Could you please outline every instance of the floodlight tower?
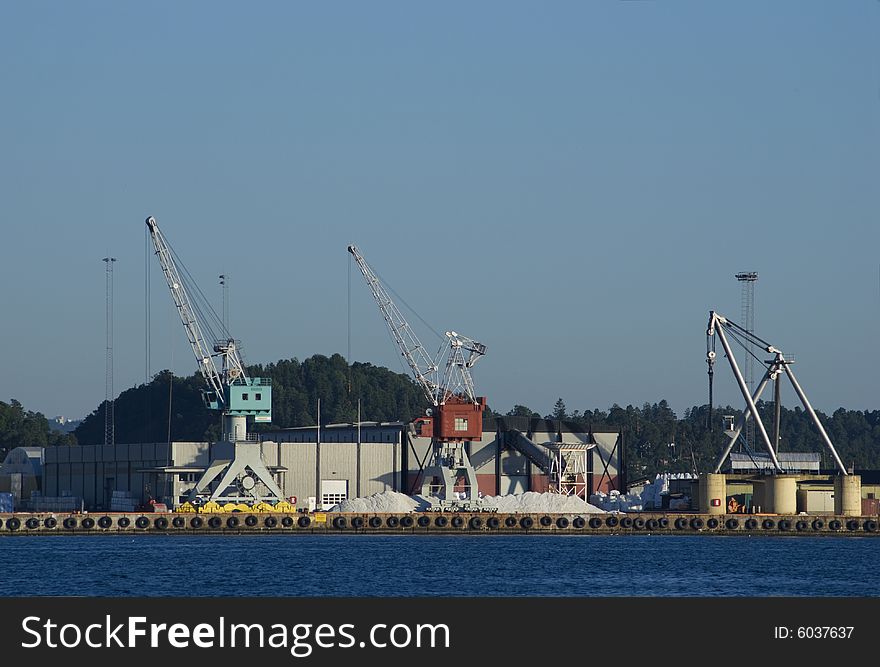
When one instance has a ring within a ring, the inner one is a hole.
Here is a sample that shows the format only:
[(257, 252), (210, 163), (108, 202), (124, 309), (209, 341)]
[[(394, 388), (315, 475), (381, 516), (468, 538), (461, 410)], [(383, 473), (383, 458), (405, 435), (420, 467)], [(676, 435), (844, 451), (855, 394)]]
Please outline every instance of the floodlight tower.
[(104, 445), (115, 445), (115, 416), (114, 412), (113, 365), (113, 268), (116, 258), (107, 256), (101, 260), (105, 263), (105, 275), (106, 295), (105, 299), (106, 317), (106, 365), (105, 388), (105, 434)]
[[(734, 276), (742, 284), (741, 295), (741, 322), (747, 333), (754, 333), (754, 288), (758, 278), (757, 272), (740, 272)], [(751, 353), (751, 345), (745, 349), (744, 362), (744, 379), (750, 393), (753, 394), (755, 388), (754, 383), (754, 360)], [(755, 421), (748, 421), (746, 425), (745, 440), (748, 447), (755, 448)]]

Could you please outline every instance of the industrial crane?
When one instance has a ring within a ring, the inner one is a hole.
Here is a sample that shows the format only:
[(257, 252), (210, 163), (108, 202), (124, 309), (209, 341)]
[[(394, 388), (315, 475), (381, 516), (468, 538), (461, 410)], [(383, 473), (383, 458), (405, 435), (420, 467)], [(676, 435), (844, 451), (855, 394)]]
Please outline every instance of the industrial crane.
[[(250, 415), (257, 422), (271, 422), (271, 382), (269, 378), (248, 377), (240, 352), (240, 342), (231, 337), (173, 251), (152, 215), (146, 221), (156, 254), (200, 371), (208, 387), (201, 392), (208, 409), (222, 411), (223, 439), (213, 447), (213, 458), (204, 474), (189, 493), (189, 501), (197, 505), (209, 501), (269, 502), (283, 500), (283, 493), (262, 459), (260, 444), (247, 434), (247, 419)], [(210, 347), (205, 336), (205, 330), (214, 335), (217, 323), (221, 333)], [(194, 296), (199, 296), (204, 303), (195, 302)], [(219, 369), (215, 360), (219, 357)]]
[[(486, 346), (454, 331), (445, 331), (445, 341), (435, 357), (431, 357), (385, 289), (376, 273), (365, 260), (355, 245), (347, 247), (358, 266), (402, 355), (410, 368), (414, 377), (431, 405), (426, 416), (418, 420), (422, 433), (432, 437), (431, 458), (424, 471), (422, 495), (438, 499), (434, 504), (439, 508), (481, 508), (476, 474), (465, 449), (465, 443), (482, 437), (482, 414), (486, 406), (486, 398), (476, 396), (470, 369), (485, 354)], [(455, 488), (462, 474), (467, 480), (465, 498), (460, 498)], [(441, 370), (440, 360), (445, 356), (446, 360)]]
[[(806, 411), (812, 420), (842, 475), (848, 474), (831, 441), (791, 368), (795, 360), (784, 356), (783, 352), (747, 330), (714, 311), (710, 311), (707, 333), (707, 359), (709, 378), (709, 415), (711, 420), (714, 365), (716, 359), (715, 344), (716, 333), (721, 343), (738, 386), (746, 403), (746, 409), (733, 429), (728, 432), (730, 440), (716, 464), (714, 472), (718, 473), (749, 419), (753, 419), (763, 444), (768, 453), (776, 472), (784, 472), (777, 457), (780, 437), (780, 381), (783, 374), (787, 376)], [(764, 362), (767, 371), (752, 395), (738, 366), (728, 339), (728, 334), (749, 352), (748, 345), (755, 346), (774, 357)], [(775, 384), (775, 414), (774, 435), (772, 443), (758, 412), (756, 404), (764, 390), (772, 380)]]

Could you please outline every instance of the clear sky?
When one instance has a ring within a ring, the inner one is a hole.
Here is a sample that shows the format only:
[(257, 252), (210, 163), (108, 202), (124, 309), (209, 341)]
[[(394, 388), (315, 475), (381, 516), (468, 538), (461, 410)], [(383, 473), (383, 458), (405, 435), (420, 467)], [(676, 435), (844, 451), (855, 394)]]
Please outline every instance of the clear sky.
[[(705, 328), (710, 309), (740, 320), (739, 271), (756, 271), (756, 333), (796, 357), (800, 381), (819, 410), (879, 408), (880, 243), (880, 1), (703, 2), (677, 1), (505, 2), (195, 2), (40, 2), (0, 3), (0, 276), (3, 282), (0, 363), (0, 400), (18, 399), (29, 409), (78, 419), (96, 408), (105, 393), (105, 256), (115, 256), (114, 349), (116, 394), (166, 367), (188, 376), (197, 368), (153, 256), (146, 254), (144, 217), (153, 214), (190, 271), (221, 310), (220, 273), (229, 275), (230, 324), (251, 363), (348, 351), (349, 243), (355, 243), (386, 281), (436, 330), (454, 329), (489, 346), (474, 372), (478, 391), (499, 412), (521, 402), (543, 414), (562, 396), (570, 411), (667, 400), (677, 412), (706, 402)], [(351, 286), (352, 358), (404, 371), (364, 282), (354, 271)], [(151, 263), (150, 369), (145, 348), (145, 260)], [(738, 403), (729, 370), (718, 365), (717, 401)], [(414, 326), (432, 351), (436, 341), (414, 317)]]

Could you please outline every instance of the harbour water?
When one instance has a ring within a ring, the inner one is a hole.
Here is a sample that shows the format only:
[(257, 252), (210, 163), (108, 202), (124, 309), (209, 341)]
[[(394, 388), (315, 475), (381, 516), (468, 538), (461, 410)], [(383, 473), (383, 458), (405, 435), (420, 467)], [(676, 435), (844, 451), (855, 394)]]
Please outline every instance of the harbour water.
[(67, 536), (7, 538), (0, 543), (0, 596), (368, 596), (661, 596), (817, 596), (880, 597), (876, 567), (880, 541), (871, 538), (662, 536), (652, 535), (602, 536), (244, 536)]

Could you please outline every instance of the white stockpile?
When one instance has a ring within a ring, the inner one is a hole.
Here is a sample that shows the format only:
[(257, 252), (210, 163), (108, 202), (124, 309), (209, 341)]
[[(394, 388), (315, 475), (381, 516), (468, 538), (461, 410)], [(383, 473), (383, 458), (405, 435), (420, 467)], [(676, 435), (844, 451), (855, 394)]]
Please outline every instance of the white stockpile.
[[(550, 493), (527, 492), (522, 494), (495, 496), (483, 496), (483, 501), (489, 507), (496, 507), (498, 512), (511, 513), (566, 513), (570, 514), (603, 512), (603, 510), (577, 497)], [(366, 497), (350, 499), (333, 506), (329, 511), (334, 512), (373, 513), (405, 513), (425, 510), (432, 504), (429, 499), (419, 495), (412, 496), (392, 491), (387, 491)]]
[[(646, 509), (659, 509), (662, 505), (662, 496), (669, 493), (669, 481), (673, 479), (696, 479), (696, 476), (690, 473), (658, 473), (653, 482), (646, 484), (640, 493), (621, 494), (619, 491), (613, 490), (608, 494), (601, 492), (590, 495), (590, 502), (609, 512), (618, 511), (640, 511)], [(669, 509), (687, 509), (690, 501), (682, 501), (685, 506), (677, 507), (671, 498)]]

